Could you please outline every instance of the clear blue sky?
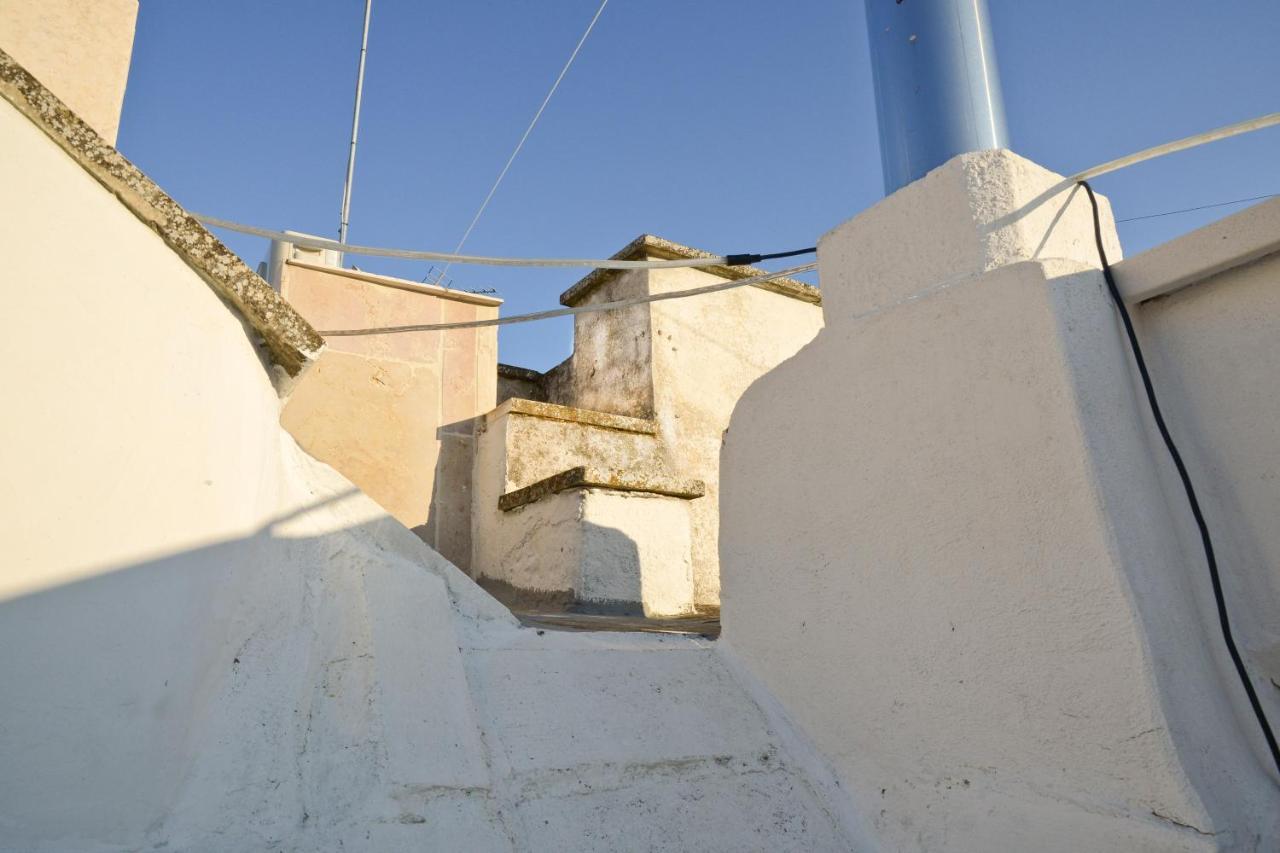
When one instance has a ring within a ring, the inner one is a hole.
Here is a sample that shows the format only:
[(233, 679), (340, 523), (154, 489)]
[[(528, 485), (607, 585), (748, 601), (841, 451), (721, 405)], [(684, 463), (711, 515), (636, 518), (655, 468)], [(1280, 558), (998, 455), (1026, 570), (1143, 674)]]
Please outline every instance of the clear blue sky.
[[(613, 0), (466, 247), (477, 254), (606, 257), (643, 231), (720, 253), (798, 248), (879, 199), (882, 188), (862, 0)], [(143, 0), (118, 147), (189, 209), (253, 224), (336, 236), (363, 0)], [(452, 249), (600, 0), (374, 0), (350, 239), (367, 244)], [(1280, 109), (1280, 4), (1273, 0), (989, 0), (1013, 148), (1057, 172), (1068, 172), (1177, 137)], [(1123, 218), (1280, 191), (1280, 130), (1273, 129), (1143, 165), (1096, 181)], [(576, 272), (453, 267), (453, 287), (498, 289), (507, 314), (552, 307)], [(563, 319), (502, 330), (501, 360), (542, 370), (571, 351), (571, 324)], [(1120, 225), (1129, 255), (1238, 209), (1226, 208)], [(428, 265), (352, 258), (362, 268), (420, 280)], [(222, 235), (252, 266), (266, 255), (264, 240)]]

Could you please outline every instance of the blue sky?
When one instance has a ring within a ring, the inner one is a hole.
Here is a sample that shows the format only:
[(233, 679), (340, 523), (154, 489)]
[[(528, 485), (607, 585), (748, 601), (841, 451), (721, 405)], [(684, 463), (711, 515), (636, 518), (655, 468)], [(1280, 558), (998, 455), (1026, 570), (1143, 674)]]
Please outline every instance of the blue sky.
[[(644, 231), (720, 253), (801, 247), (882, 197), (882, 182), (861, 0), (612, 0), (466, 247), (474, 253), (519, 256), (607, 256)], [(336, 236), (364, 0), (142, 0), (118, 147), (189, 209), (252, 224)], [(375, 0), (349, 239), (368, 244), (452, 250), (600, 0)], [(1280, 4), (1272, 0), (989, 0), (1013, 149), (1056, 171), (1067, 173), (1160, 142), (1280, 109)], [(1271, 129), (1129, 169), (1096, 181), (1122, 218), (1280, 191), (1280, 129)], [(578, 272), (453, 267), (453, 287), (499, 290), (507, 314), (553, 307)], [(551, 367), (571, 351), (571, 322), (563, 319), (503, 329), (501, 360), (540, 369)], [(1130, 255), (1239, 209), (1225, 208), (1121, 224), (1125, 252)], [(429, 265), (352, 258), (361, 268), (421, 280)], [(264, 240), (222, 235), (252, 265), (266, 255)]]

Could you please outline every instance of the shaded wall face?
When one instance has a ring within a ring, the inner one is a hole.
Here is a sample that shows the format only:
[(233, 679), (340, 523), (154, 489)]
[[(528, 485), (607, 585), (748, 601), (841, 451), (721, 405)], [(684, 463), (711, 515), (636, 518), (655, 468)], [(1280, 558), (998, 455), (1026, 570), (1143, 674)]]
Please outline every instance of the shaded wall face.
[[(307, 451), (341, 471), (392, 514), (457, 565), (467, 567), (470, 561), (470, 498), (474, 419), (496, 405), (497, 360), (496, 329), (484, 328), (386, 335), (331, 337), (318, 365), (292, 391), (281, 421)], [(411, 289), (387, 285), (339, 270), (290, 262), (284, 265), (280, 293), (317, 329), (361, 328), (435, 322), (461, 322), (497, 316), (494, 300), (460, 301), (429, 288)]]
[[(13, 849), (97, 849), (86, 837), (140, 849), (142, 829), (162, 816), (192, 757), (193, 711), (227, 671), (218, 649), (229, 617), (228, 576), (257, 560), (258, 575), (273, 574), (254, 534), (281, 506), (291, 485), (281, 468), (278, 399), (243, 323), (178, 256), (24, 117), (0, 100), (0, 186), (24, 203), (0, 213), (7, 306), (27, 319), (0, 339), (0, 378), (8, 402), (0, 410), (0, 455), (8, 497), (0, 521), (5, 553), (0, 579), (0, 677), (9, 687), (0, 693), (0, 846)], [(165, 562), (181, 552), (194, 558)], [(126, 571), (145, 564), (153, 571)]]
[[(575, 316), (574, 349), (568, 374), (561, 365), (547, 395), (550, 401), (580, 408), (644, 418), (652, 417), (654, 402), (654, 380), (651, 363), (649, 306), (643, 304), (611, 311), (585, 313)], [(583, 304), (606, 302), (637, 297), (647, 293), (648, 284), (645, 271), (626, 271), (601, 285), (590, 294)]]
[(138, 3), (134, 0), (0, 0), (0, 47), (29, 71), (111, 144), (115, 143), (129, 69)]
[[(1134, 307), (1133, 311), (1165, 415), (1186, 462), (1211, 530), (1236, 638), (1272, 722), (1280, 718), (1280, 691), (1267, 685), (1280, 684), (1280, 526), (1280, 453), (1276, 445), (1280, 427), (1280, 272), (1280, 255), (1275, 254)], [(1187, 554), (1198, 555), (1202, 546), (1189, 520), (1178, 528)], [(1165, 470), (1166, 489), (1177, 507), (1181, 487), (1171, 471)], [(1207, 570), (1201, 558), (1191, 560), (1207, 589)]]

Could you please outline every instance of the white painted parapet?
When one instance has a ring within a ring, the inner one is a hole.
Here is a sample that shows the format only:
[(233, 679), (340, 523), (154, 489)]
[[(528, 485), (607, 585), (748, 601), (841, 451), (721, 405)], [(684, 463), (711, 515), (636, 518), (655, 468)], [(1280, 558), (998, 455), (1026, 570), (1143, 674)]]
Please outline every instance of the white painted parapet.
[[(1185, 537), (1185, 499), (1163, 479), (1167, 458), (1149, 430), (1147, 409), (1130, 371), (1130, 358), (1100, 273), (1087, 198), (1071, 188), (1027, 206), (1062, 179), (1007, 151), (960, 156), (828, 234), (819, 244), (826, 327), (808, 347), (751, 386), (734, 412), (721, 461), (722, 636), (826, 757), (883, 849), (1090, 851), (1268, 849), (1280, 842), (1280, 798), (1221, 646), (1200, 554)], [(1102, 201), (1107, 253), (1119, 258), (1109, 207)]]
[[(1188, 467), (1211, 530), (1236, 640), (1273, 727), (1280, 721), (1280, 525), (1280, 378), (1280, 205), (1280, 198), (1243, 211), (1125, 261), (1114, 270), (1127, 299), (1142, 300), (1130, 309), (1145, 350), (1166, 419)], [(1194, 523), (1182, 502), (1170, 501), (1182, 517), (1178, 529), (1187, 553), (1195, 555), (1200, 547)], [(1179, 488), (1174, 473), (1165, 467), (1166, 489), (1175, 496)], [(1257, 728), (1249, 711), (1240, 707), (1241, 724), (1251, 731)], [(1213, 607), (1202, 584), (1203, 610)]]

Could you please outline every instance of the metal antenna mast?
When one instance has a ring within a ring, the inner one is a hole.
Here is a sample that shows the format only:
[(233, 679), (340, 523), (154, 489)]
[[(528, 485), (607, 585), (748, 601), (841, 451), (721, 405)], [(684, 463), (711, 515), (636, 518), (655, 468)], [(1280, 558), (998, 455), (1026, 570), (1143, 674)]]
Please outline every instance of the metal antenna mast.
[(365, 0), (364, 22), (358, 68), (350, 145), (342, 202), (339, 231), (339, 242), (346, 243), (348, 226), (360, 113), (372, 0)]

